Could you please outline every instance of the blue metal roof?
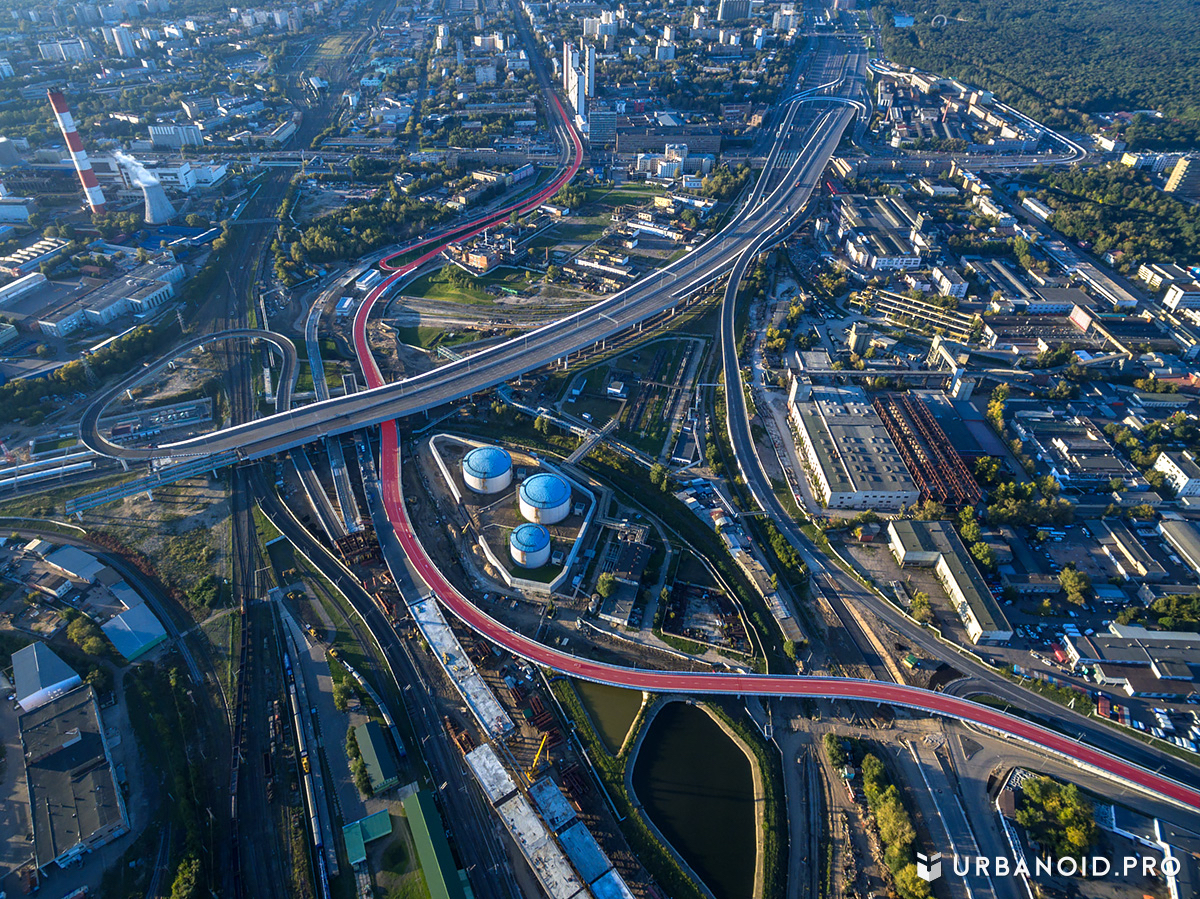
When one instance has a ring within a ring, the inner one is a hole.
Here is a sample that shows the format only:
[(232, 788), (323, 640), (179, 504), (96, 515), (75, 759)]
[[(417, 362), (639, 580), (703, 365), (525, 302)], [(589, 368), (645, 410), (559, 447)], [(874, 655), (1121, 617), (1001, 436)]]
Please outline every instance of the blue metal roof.
[(473, 448), (463, 459), (463, 470), (475, 477), (487, 479), (501, 476), (511, 468), (512, 461), (509, 453), (500, 447), (490, 446)]
[(510, 544), (513, 549), (527, 553), (537, 552), (545, 548), (550, 543), (550, 536), (548, 530), (543, 526), (531, 523), (524, 523), (517, 526), (512, 532), (510, 539)]
[(541, 472), (531, 476), (524, 481), (520, 489), (520, 496), (522, 500), (532, 506), (540, 508), (554, 508), (569, 500), (571, 492), (570, 488), (564, 479), (553, 473)]

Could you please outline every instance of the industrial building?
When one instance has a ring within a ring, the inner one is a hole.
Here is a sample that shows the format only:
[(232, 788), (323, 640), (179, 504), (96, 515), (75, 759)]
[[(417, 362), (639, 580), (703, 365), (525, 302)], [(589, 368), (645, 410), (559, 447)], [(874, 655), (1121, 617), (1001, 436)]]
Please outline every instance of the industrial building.
[(921, 499), (931, 499), (946, 505), (961, 507), (977, 505), (983, 498), (982, 491), (968, 468), (927, 406), (914, 395), (888, 394), (875, 397), (872, 404), (900, 453), (902, 459), (921, 491)]
[(1167, 573), (1164, 567), (1151, 557), (1139, 540), (1120, 519), (1111, 518), (1084, 522), (1086, 529), (1096, 539), (1105, 555), (1110, 559), (1121, 576), (1128, 580), (1137, 580), (1150, 583), (1160, 582), (1166, 579)]
[(130, 662), (134, 661), (166, 641), (168, 636), (160, 621), (144, 602), (135, 605), (101, 625), (101, 629), (121, 655)]
[(836, 198), (838, 224), (837, 237), (844, 241), (847, 254), (857, 265), (874, 270), (901, 270), (917, 268), (921, 263), (921, 256), (912, 236), (920, 231), (919, 216), (901, 199), (890, 197), (866, 197), (858, 194)]
[(1131, 696), (1178, 700), (1196, 692), (1196, 672), (1200, 667), (1200, 635), (1188, 632), (1154, 631), (1136, 626), (1112, 623), (1108, 632), (1091, 635), (1067, 635), (1063, 641), (1065, 653), (1074, 667), (1093, 667), (1093, 679), (1100, 684), (1118, 687)]
[(122, 794), (115, 778), (113, 765), (93, 688), (87, 684), (20, 716), (19, 722), (28, 793), (33, 825), (34, 856), (37, 867), (43, 870), (53, 863), (64, 868), (83, 855), (128, 832), (129, 821)]
[(924, 300), (914, 299), (904, 294), (869, 287), (860, 294), (859, 304), (883, 315), (889, 322), (905, 327), (914, 327), (931, 331), (940, 330), (951, 340), (962, 343), (968, 342), (981, 321), (978, 316), (950, 310)]
[(885, 426), (860, 388), (809, 385), (794, 381), (789, 399), (789, 413), (799, 435), (800, 453), (821, 501), (828, 508), (894, 511), (918, 501), (920, 494)]
[(48, 647), (44, 643), (35, 642), (12, 654), (13, 678), (17, 701), (23, 711), (29, 712), (72, 690), (82, 683), (80, 676)]
[(1005, 644), (1013, 637), (1012, 627), (991, 592), (962, 541), (949, 523), (938, 521), (901, 521), (888, 522), (889, 546), (901, 566), (933, 567), (963, 624), (972, 643)]
[(82, 282), (83, 290), (74, 294), (64, 303), (38, 315), (38, 326), (42, 333), (52, 337), (65, 337), (85, 327), (102, 327), (125, 315), (145, 316), (162, 306), (175, 296), (175, 273), (182, 275), (183, 266), (158, 266), (149, 265), (139, 267), (128, 275), (91, 287), (96, 282), (86, 279)]
[(371, 720), (354, 727), (355, 738), (369, 777), (372, 793), (377, 795), (390, 789), (399, 783), (399, 774), (396, 762), (392, 753), (389, 739), (376, 721)]

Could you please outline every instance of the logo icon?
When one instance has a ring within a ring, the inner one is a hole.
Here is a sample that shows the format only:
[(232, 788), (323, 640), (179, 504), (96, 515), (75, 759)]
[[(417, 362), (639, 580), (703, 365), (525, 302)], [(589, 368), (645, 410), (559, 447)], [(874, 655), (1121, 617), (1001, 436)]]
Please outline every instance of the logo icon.
[(927, 882), (931, 882), (940, 878), (942, 872), (941, 853), (935, 853), (928, 855), (919, 852), (915, 854), (917, 859), (916, 866), (918, 876), (923, 880)]

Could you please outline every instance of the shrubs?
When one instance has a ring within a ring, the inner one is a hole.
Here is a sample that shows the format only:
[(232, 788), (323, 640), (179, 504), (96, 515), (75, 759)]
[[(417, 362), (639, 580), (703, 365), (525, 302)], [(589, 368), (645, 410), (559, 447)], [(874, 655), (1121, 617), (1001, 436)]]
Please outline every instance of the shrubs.
[(928, 884), (918, 878), (913, 858), (913, 846), (915, 839), (915, 829), (895, 785), (889, 783), (883, 763), (874, 754), (866, 754), (861, 763), (864, 791), (870, 813), (876, 822), (884, 849), (885, 861), (893, 876), (897, 891), (903, 899), (927, 899), (930, 895)]

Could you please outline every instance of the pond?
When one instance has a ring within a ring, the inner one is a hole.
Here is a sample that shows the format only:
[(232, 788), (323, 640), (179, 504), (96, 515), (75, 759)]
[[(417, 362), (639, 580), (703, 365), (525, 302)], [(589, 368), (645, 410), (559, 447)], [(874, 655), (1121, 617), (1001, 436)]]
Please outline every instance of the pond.
[(575, 681), (574, 685), (593, 726), (609, 753), (615, 755), (619, 752), (642, 704), (642, 692), (583, 681)]
[(649, 818), (718, 899), (745, 899), (753, 894), (756, 848), (752, 765), (744, 753), (703, 709), (683, 702), (673, 702), (662, 708), (653, 720), (634, 761), (633, 787)]

